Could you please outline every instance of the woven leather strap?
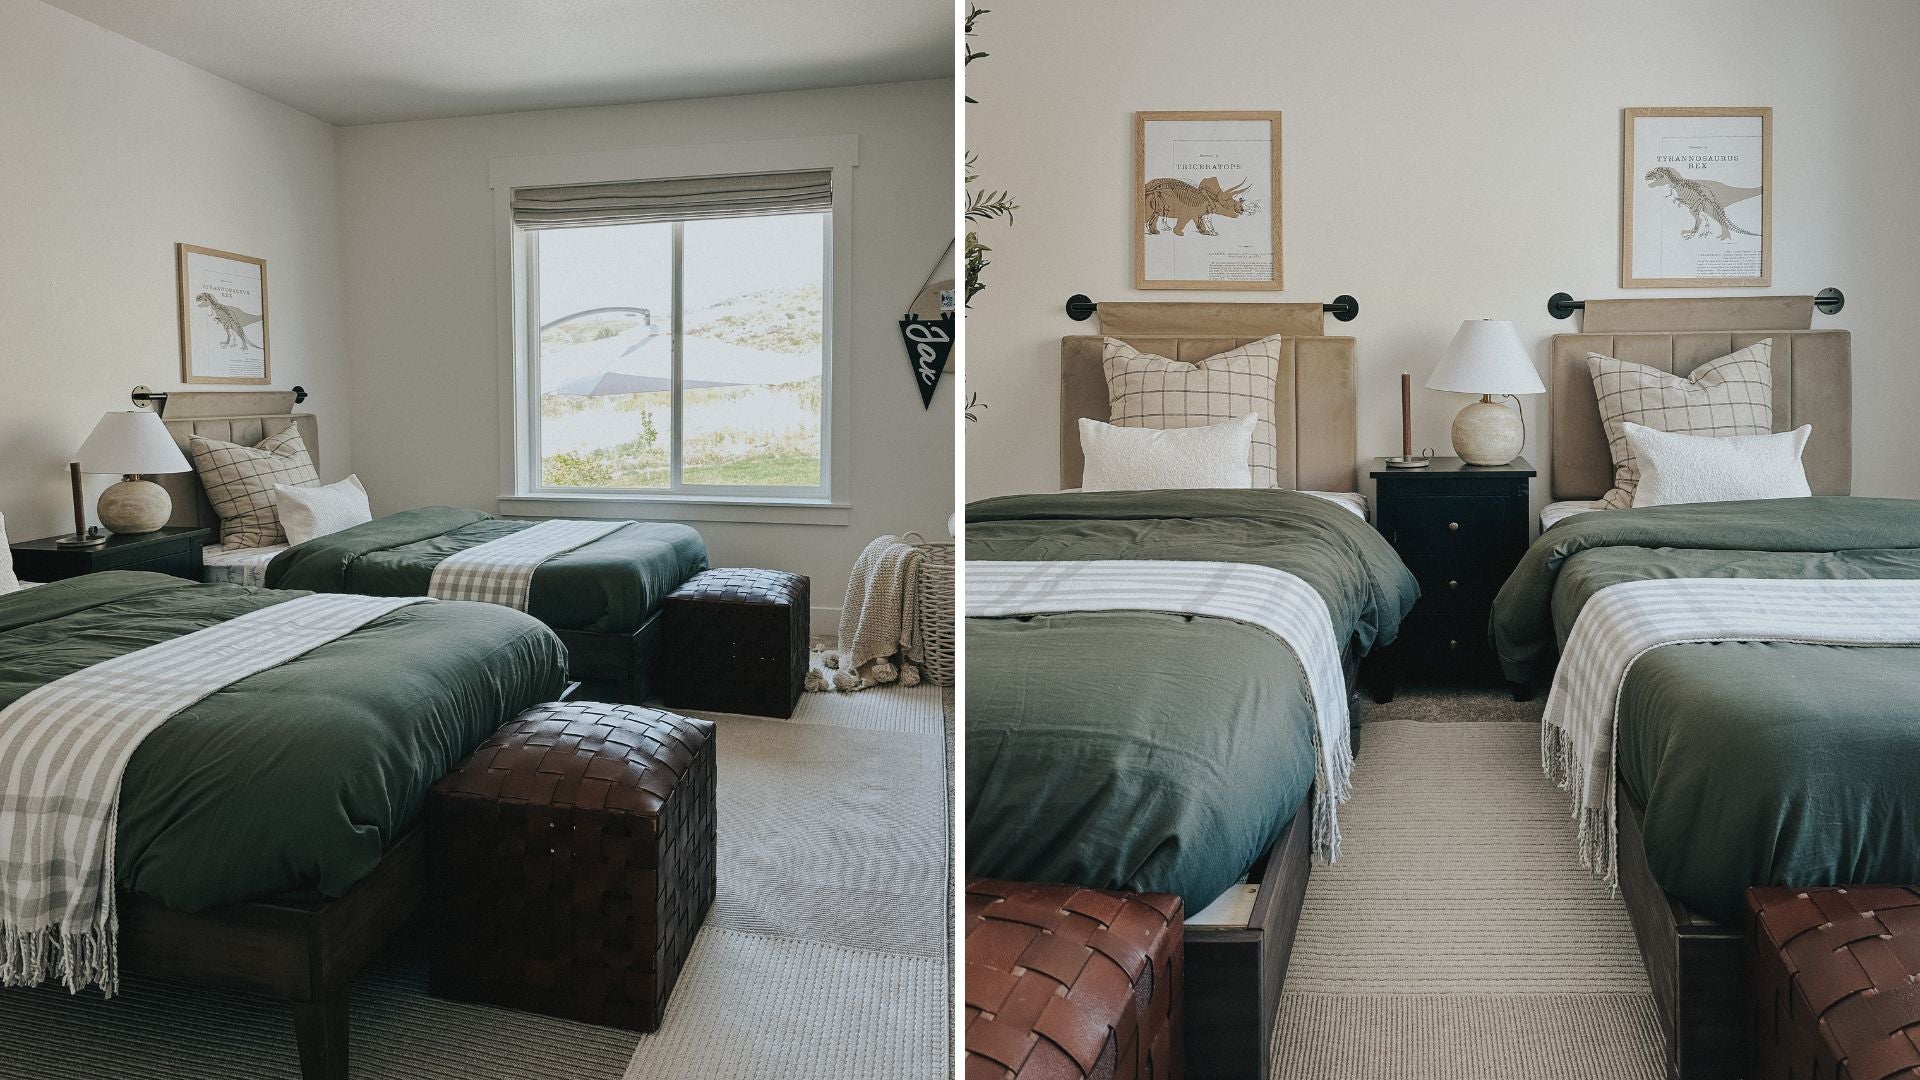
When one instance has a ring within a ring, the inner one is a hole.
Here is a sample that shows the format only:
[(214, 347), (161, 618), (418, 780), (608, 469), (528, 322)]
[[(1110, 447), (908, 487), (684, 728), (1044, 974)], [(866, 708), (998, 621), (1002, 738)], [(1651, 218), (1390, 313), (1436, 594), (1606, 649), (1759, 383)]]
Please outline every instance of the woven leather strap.
[(789, 605), (805, 603), (808, 581), (807, 577), (782, 571), (750, 568), (721, 568), (704, 571), (691, 578), (668, 595), (670, 600)]
[(462, 766), (436, 784), (436, 794), (448, 798), (469, 798), (654, 817), (713, 732), (713, 723), (653, 709), (593, 702), (557, 702), (535, 706), (496, 731)]
[(1774, 986), (1786, 1000), (1759, 1004), (1776, 1009), (1780, 1024), (1796, 1030), (1782, 1033), (1780, 1043), (1811, 1043), (1835, 1076), (1842, 1065), (1852, 1080), (1920, 1080), (1920, 889), (1890, 886), (1853, 886), (1797, 890), (1772, 886), (1749, 889), (1748, 900), (1753, 916), (1758, 991)]
[(1183, 1073), (1180, 1042), (1183, 910), (1177, 895), (1103, 892), (1069, 886), (978, 880), (968, 884), (965, 992), (969, 1080), (992, 1078), (1177, 1078)]

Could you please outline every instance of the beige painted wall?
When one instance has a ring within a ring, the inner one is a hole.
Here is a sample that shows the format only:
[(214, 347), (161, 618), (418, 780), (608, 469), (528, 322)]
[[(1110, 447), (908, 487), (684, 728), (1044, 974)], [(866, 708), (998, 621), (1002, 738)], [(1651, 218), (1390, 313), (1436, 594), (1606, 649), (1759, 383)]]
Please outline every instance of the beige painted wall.
[[(331, 126), (34, 0), (0, 0), (0, 297), (0, 510), (18, 540), (72, 529), (65, 465), (105, 410), (129, 408), (128, 391), (141, 382), (160, 390), (180, 387), (175, 246), (180, 241), (263, 257), (268, 264), (274, 386), (307, 386), (323, 429), (322, 472), (338, 476), (350, 468), (334, 130)], [(90, 477), (90, 494), (116, 478)]]
[[(1920, 292), (1920, 240), (1913, 179), (1920, 175), (1920, 4), (1902, 0), (1812, 6), (1786, 0), (1610, 0), (1579, 4), (1525, 0), (1267, 4), (1197, 0), (1172, 16), (1158, 0), (1059, 0), (994, 7), (975, 44), (992, 55), (968, 68), (967, 140), (988, 186), (1011, 189), (1022, 205), (1015, 226), (983, 229), (994, 262), (968, 314), (968, 386), (990, 406), (968, 431), (967, 480), (969, 497), (1056, 487), (1057, 338), (1080, 328), (1060, 311), (1065, 298), (1255, 299), (1276, 294), (1136, 293), (1131, 287), (1132, 112), (1175, 109), (1281, 109), (1285, 115), (1285, 300), (1323, 300), (1351, 292), (1362, 302), (1361, 318), (1337, 331), (1358, 337), (1361, 455), (1399, 452), (1398, 373), (1423, 381), (1462, 318), (1512, 319), (1544, 372), (1549, 335), (1577, 328), (1546, 316), (1545, 299), (1557, 290), (1582, 298), (1664, 293), (1618, 288), (1620, 109), (1631, 105), (1771, 105), (1774, 109), (1773, 289), (1778, 294), (1842, 287), (1848, 309), (1815, 323), (1854, 331), (1857, 494), (1920, 496), (1920, 457), (1912, 451), (1911, 413), (1920, 396), (1920, 353), (1911, 298)], [(1450, 420), (1469, 398), (1420, 390), (1415, 401), (1415, 441), (1447, 452)], [(1529, 458), (1544, 464), (1546, 398), (1528, 398)]]
[(717, 565), (758, 565), (810, 574), (816, 608), (839, 605), (853, 560), (874, 535), (912, 529), (942, 540), (952, 501), (953, 379), (944, 384), (929, 411), (923, 410), (898, 339), (896, 322), (952, 233), (952, 80), (893, 85), (346, 128), (339, 133), (357, 466), (379, 513), (436, 502), (493, 510), (500, 491), (493, 205), (487, 170), (491, 158), (853, 133), (860, 136), (860, 165), (855, 171), (851, 414), (852, 433), (851, 522), (843, 526), (697, 522)]

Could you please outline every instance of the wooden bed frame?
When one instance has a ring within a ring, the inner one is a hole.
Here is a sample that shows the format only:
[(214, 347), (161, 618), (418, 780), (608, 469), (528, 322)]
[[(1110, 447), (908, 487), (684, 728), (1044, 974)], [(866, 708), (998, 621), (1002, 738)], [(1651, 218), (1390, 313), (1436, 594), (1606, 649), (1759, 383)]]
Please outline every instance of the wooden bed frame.
[(1665, 1044), (1669, 1080), (1738, 1080), (1746, 1058), (1745, 1012), (1748, 979), (1745, 931), (1701, 917), (1663, 890), (1653, 877), (1642, 839), (1643, 809), (1621, 783), (1616, 790), (1619, 885), (1645, 966)]
[(188, 915), (123, 893), (120, 900), (119, 960), (123, 971), (174, 978), (282, 999), (291, 1004), (303, 1080), (348, 1080), (348, 991), (353, 976), (422, 905), (427, 878), (424, 837), (417, 824), (399, 837), (372, 872), (337, 899), (310, 904), (259, 902), (235, 904)]
[(586, 685), (585, 695), (591, 699), (636, 705), (644, 703), (652, 690), (655, 665), (661, 650), (662, 612), (656, 611), (632, 634), (590, 632), (573, 630), (554, 630), (569, 653), (569, 677)]

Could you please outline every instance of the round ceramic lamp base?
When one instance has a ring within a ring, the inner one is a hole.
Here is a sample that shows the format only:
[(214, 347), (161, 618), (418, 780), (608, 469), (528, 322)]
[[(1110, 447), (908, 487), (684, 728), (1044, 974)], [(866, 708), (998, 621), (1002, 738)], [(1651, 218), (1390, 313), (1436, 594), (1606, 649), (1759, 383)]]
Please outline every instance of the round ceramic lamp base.
[(171, 515), (171, 498), (163, 488), (151, 481), (130, 479), (113, 484), (102, 493), (97, 504), (97, 512), (101, 526), (114, 533), (122, 535), (150, 533), (163, 527)]
[(1456, 416), (1451, 429), (1452, 444), (1457, 454), (1466, 464), (1492, 466), (1508, 464), (1520, 454), (1524, 440), (1524, 423), (1518, 411), (1484, 398), (1467, 406)]

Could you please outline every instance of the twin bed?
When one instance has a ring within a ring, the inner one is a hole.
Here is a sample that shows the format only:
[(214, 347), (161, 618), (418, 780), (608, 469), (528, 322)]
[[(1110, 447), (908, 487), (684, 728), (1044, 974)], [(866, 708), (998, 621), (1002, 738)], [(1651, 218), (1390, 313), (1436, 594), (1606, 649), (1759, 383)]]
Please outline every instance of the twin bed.
[[(969, 874), (1181, 893), (1191, 918), (1242, 875), (1259, 897), (1247, 923), (1189, 927), (1188, 1059), (1191, 1076), (1263, 1076), (1280, 980), (1310, 861), (1301, 823), (1312, 813), (1312, 721), (1296, 656), (1257, 629), (1179, 612), (1062, 612), (970, 617), (967, 812)], [(1592, 302), (1585, 332), (1553, 340), (1553, 519), (1500, 594), (1491, 631), (1510, 680), (1544, 680), (1589, 601), (1621, 583), (1708, 578), (1746, 588), (1750, 579), (1900, 583), (1920, 579), (1920, 502), (1850, 498), (1850, 342), (1845, 331), (1811, 329), (1811, 299)], [(1674, 1077), (1734, 1077), (1743, 1051), (1743, 892), (1749, 884), (1920, 881), (1920, 789), (1912, 781), (1920, 740), (1910, 703), (1917, 658), (1912, 649), (1748, 639), (1664, 643), (1632, 660), (1619, 690), (1617, 738), (1601, 740), (1612, 801), (1591, 804), (1605, 829), (1588, 854), (1600, 870), (1614, 867), (1644, 955)], [(1390, 639), (1412, 596), (1309, 498), (1285, 490), (1026, 495), (971, 506), (967, 540), (970, 560), (1230, 560), (1285, 567), (1315, 586), (1351, 656)], [(1772, 340), (1776, 431), (1812, 424), (1804, 462), (1814, 497), (1586, 512), (1614, 477), (1586, 359), (1589, 350), (1680, 374), (1762, 339)], [(1295, 324), (1295, 361), (1277, 410), (1298, 460), (1325, 459), (1284, 487), (1351, 487), (1352, 344)], [(1194, 362), (1277, 329), (1280, 305), (1133, 305), (1108, 332), (1142, 349)], [(1077, 416), (1106, 416), (1098, 337), (1063, 340), (1062, 487), (1077, 481)], [(1633, 589), (1615, 593), (1609, 605), (1636, 617)], [(1342, 546), (1351, 549), (1345, 578), (1327, 575)], [(1327, 351), (1341, 360), (1316, 366), (1298, 361)], [(1563, 745), (1543, 734), (1543, 764)]]

